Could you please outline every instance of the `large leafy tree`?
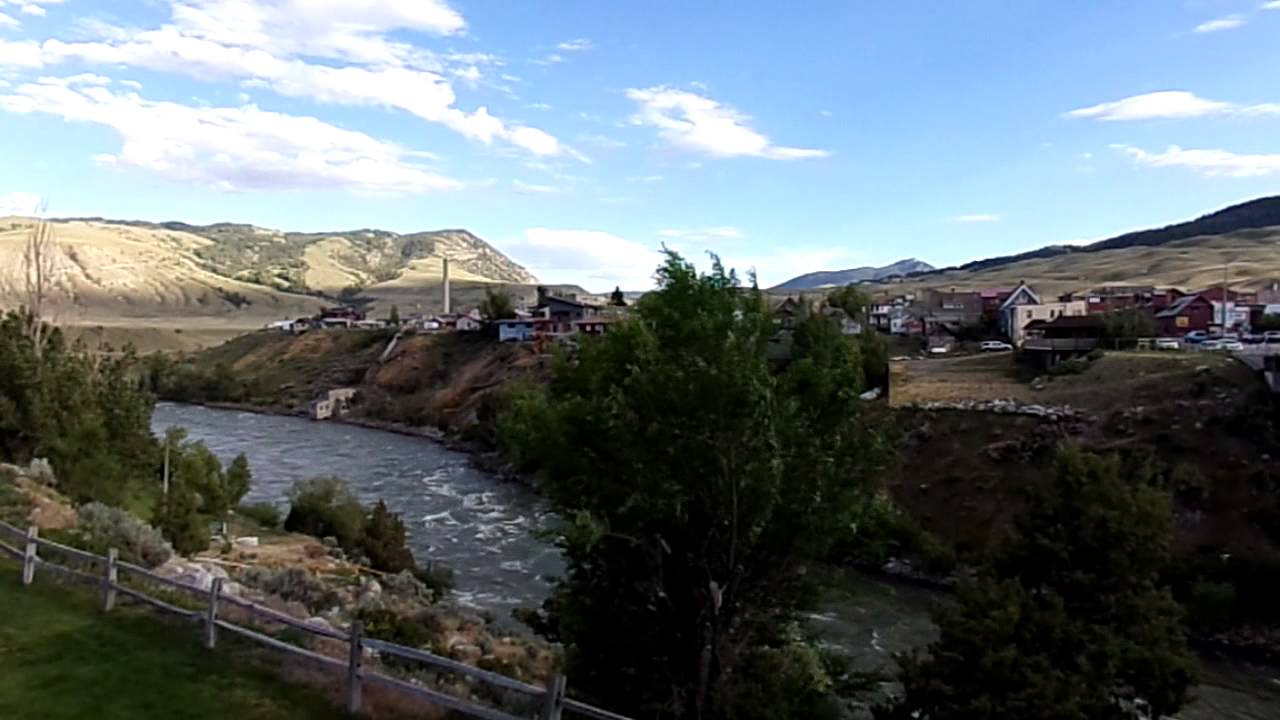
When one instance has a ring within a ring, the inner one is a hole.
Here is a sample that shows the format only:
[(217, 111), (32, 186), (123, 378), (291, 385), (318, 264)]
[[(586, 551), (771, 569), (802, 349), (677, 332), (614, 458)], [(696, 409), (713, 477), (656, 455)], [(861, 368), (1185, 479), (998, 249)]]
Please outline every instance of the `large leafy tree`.
[(904, 693), (897, 703), (878, 714), (884, 718), (929, 720), (1018, 718), (1022, 720), (1120, 720), (1170, 716), (1186, 703), (1195, 665), (1186, 645), (1178, 606), (1157, 579), (1169, 560), (1172, 523), (1168, 496), (1141, 482), (1125, 482), (1118, 459), (1071, 451), (1059, 455), (1052, 480), (1033, 487), (1026, 511), (1017, 520), (1015, 538), (980, 578), (962, 588), (955, 603), (941, 608), (935, 618), (942, 634), (926, 653), (901, 658)]
[(0, 459), (23, 462), (35, 457), (46, 457), (53, 465), (62, 490), (79, 501), (97, 500), (110, 504), (122, 504), (141, 495), (155, 476), (159, 456), (149, 426), (154, 401), (150, 394), (140, 390), (128, 371), (134, 359), (130, 352), (108, 359), (82, 352), (69, 345), (58, 328), (44, 328), (39, 349), (31, 338), (30, 325), (39, 321), (21, 313), (9, 313), (0, 318)]
[[(792, 358), (782, 368), (766, 357), (774, 326), (761, 292), (740, 287), (737, 277), (717, 262), (705, 276), (673, 252), (657, 272), (659, 289), (637, 301), (634, 316), (556, 363), (549, 386), (518, 396), (502, 427), (502, 440), (518, 461), (541, 470), (544, 491), (568, 522), (561, 539), (569, 568), (550, 604), (552, 626), (567, 646), (568, 672), (578, 687), (614, 707), (648, 717), (751, 717), (751, 710), (735, 700), (778, 680), (765, 657), (787, 642), (784, 634), (815, 595), (811, 563), (851, 531), (867, 500), (878, 448), (858, 411), (861, 371), (856, 351), (823, 316), (807, 317), (798, 329)], [(755, 712), (776, 716), (795, 697), (769, 692), (775, 706)]]

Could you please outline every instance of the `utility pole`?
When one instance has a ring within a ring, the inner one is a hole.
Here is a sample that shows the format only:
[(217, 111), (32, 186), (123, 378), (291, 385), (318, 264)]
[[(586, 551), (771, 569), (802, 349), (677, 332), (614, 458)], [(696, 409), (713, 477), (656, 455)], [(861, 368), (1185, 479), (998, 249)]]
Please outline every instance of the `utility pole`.
[(1222, 318), (1221, 322), (1224, 334), (1226, 333), (1228, 324), (1227, 320), (1229, 293), (1228, 284), (1229, 286), (1229, 261), (1224, 260), (1224, 275), (1222, 289)]
[(164, 458), (163, 481), (163, 495), (167, 497), (170, 481), (170, 446), (171, 444), (169, 435), (166, 431), (165, 439)]

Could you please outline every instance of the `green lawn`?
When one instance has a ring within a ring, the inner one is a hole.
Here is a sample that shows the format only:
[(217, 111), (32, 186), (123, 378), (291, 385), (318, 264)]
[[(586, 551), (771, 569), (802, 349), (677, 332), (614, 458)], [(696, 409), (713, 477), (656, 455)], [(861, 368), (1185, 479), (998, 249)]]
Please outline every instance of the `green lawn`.
[(144, 718), (197, 720), (214, 719), (251, 720), (347, 718), (315, 689), (285, 682), (272, 675), (280, 656), (235, 642), (223, 632), (216, 652), (202, 647), (201, 628), (142, 609), (120, 608), (105, 616), (99, 610), (95, 593), (86, 586), (58, 584), (45, 575), (28, 588), (21, 587), (19, 566), (9, 561), (0, 561), (0, 718), (7, 720), (131, 720)]

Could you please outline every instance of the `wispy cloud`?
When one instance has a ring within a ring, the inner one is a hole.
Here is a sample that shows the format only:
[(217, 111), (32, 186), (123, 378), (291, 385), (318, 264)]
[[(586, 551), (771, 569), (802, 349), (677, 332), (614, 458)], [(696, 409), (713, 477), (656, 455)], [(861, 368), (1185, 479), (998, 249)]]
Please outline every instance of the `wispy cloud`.
[(591, 290), (611, 290), (614, 286), (639, 290), (653, 287), (653, 272), (662, 260), (657, 246), (647, 246), (604, 231), (579, 229), (559, 229), (538, 227), (525, 230), (522, 237), (502, 244), (503, 250), (527, 267), (544, 282), (580, 284)]
[(7, 27), (17, 27), (21, 24), (18, 20), (0, 11), (0, 28)]
[(766, 135), (751, 128), (749, 117), (735, 109), (711, 99), (688, 91), (659, 86), (645, 89), (629, 89), (626, 93), (628, 98), (639, 104), (641, 110), (631, 118), (632, 124), (657, 128), (660, 136), (672, 145), (682, 149), (716, 157), (752, 156), (780, 160), (790, 160), (827, 157), (826, 150), (775, 145)]
[(1095, 119), (1105, 121), (1121, 121), (1159, 119), (1180, 119), (1216, 115), (1237, 115), (1250, 116), (1280, 114), (1280, 103), (1242, 104), (1206, 99), (1187, 91), (1161, 91), (1133, 96), (1067, 112), (1066, 117)]
[(94, 155), (99, 165), (140, 169), (175, 180), (200, 183), (226, 190), (265, 189), (338, 189), (376, 193), (422, 193), (463, 187), (461, 182), (437, 174), (418, 161), (430, 155), (334, 126), (314, 118), (264, 111), (250, 105), (242, 107), (194, 107), (171, 102), (145, 100), (135, 92), (115, 93), (107, 85), (107, 78), (88, 74), (65, 78), (42, 78), (39, 82), (23, 84), (0, 97), (0, 110), (23, 114), (42, 113), (73, 122), (101, 125), (114, 130), (120, 137), (119, 151)]
[(562, 42), (556, 46), (558, 50), (569, 52), (586, 51), (595, 48), (593, 43), (590, 39), (582, 38), (579, 38)]
[(1280, 0), (1272, 0), (1261, 5), (1261, 9), (1266, 10), (1280, 10)]
[(561, 192), (560, 188), (551, 185), (528, 183), (517, 179), (512, 181), (512, 188), (517, 192), (523, 194), (555, 194)]
[(1244, 16), (1238, 14), (1234, 14), (1204, 22), (1194, 28), (1194, 32), (1199, 33), (1208, 33), (1224, 31), (1238, 28), (1246, 24), (1246, 20)]
[(674, 229), (663, 229), (658, 232), (659, 236), (666, 239), (701, 242), (743, 239), (744, 235), (740, 229), (730, 226), (714, 227)]
[(1126, 154), (1139, 164), (1152, 167), (1183, 167), (1203, 175), (1213, 177), (1259, 177), (1280, 174), (1280, 154), (1241, 154), (1219, 149), (1185, 149), (1172, 144), (1163, 152), (1153, 153), (1131, 145), (1117, 144), (1110, 147)]
[(1001, 216), (995, 214), (968, 214), (955, 217), (953, 221), (960, 223), (983, 223), (998, 222)]
[(23, 216), (32, 216), (38, 214), (42, 205), (42, 198), (37, 194), (25, 192), (11, 192), (0, 196), (0, 216), (8, 216), (12, 215)]

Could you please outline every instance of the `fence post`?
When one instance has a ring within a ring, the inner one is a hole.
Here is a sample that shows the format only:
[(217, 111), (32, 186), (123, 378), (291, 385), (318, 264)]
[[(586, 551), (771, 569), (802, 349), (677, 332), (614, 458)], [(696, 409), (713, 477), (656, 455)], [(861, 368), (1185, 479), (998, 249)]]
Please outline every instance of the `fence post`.
[(32, 584), (35, 571), (37, 555), (37, 546), (38, 528), (35, 526), (30, 526), (27, 532), (24, 553), (23, 575), (22, 576), (24, 587)]
[(116, 598), (116, 585), (118, 577), (117, 561), (118, 559), (118, 552), (116, 548), (111, 548), (108, 552), (106, 569), (103, 588), (103, 612), (109, 612), (113, 609)]
[(214, 578), (211, 587), (208, 609), (206, 620), (206, 629), (205, 644), (207, 648), (212, 649), (216, 647), (217, 629), (216, 623), (217, 619), (218, 601), (222, 590), (223, 578)]
[(350, 630), (350, 647), (347, 678), (347, 711), (353, 715), (359, 713), (362, 706), (361, 669), (363, 654), (362, 640), (363, 626), (362, 621), (353, 621)]
[(541, 720), (561, 720), (565, 699), (567, 679), (564, 675), (557, 675), (549, 680), (546, 689), (544, 706), (542, 711)]

